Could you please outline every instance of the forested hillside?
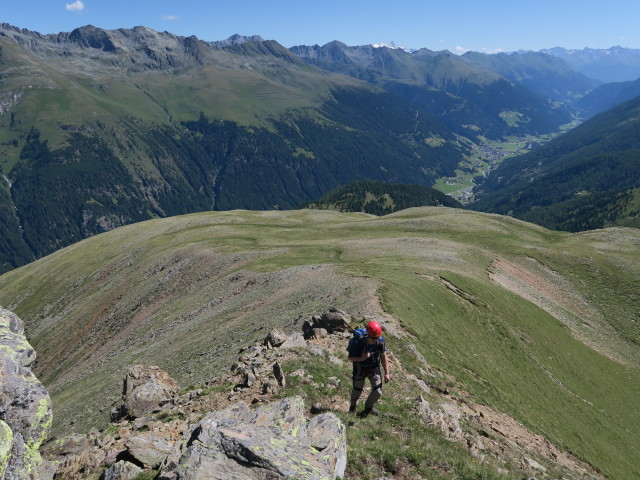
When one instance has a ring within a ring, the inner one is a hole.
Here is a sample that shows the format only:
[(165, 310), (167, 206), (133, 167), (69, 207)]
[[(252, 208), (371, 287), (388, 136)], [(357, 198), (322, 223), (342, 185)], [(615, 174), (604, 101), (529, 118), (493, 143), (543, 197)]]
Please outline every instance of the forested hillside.
[(425, 186), (401, 184), (393, 184), (377, 181), (356, 181), (339, 187), (330, 191), (315, 201), (303, 204), (298, 208), (307, 208), (335, 210), (346, 212), (360, 212), (378, 215), (386, 215), (401, 210), (413, 207), (426, 206), (443, 206), (455, 208), (463, 208), (459, 202), (437, 190)]
[(478, 191), (479, 200), (473, 204), (473, 209), (511, 215), (552, 228), (574, 231), (591, 229), (620, 224), (637, 226), (639, 212), (636, 189), (640, 186), (640, 98), (636, 98), (604, 113), (598, 115), (559, 138), (525, 155), (506, 160), (483, 183)]

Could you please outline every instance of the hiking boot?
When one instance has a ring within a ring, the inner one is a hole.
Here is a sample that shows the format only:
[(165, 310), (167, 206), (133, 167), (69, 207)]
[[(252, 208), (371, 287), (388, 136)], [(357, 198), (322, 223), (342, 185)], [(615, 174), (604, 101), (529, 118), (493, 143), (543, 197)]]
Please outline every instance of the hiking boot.
[(380, 413), (377, 409), (373, 408), (366, 408), (360, 413), (360, 417), (364, 418), (370, 415), (378, 416), (381, 414)]
[(351, 405), (349, 408), (349, 413), (355, 413), (356, 411), (356, 405)]

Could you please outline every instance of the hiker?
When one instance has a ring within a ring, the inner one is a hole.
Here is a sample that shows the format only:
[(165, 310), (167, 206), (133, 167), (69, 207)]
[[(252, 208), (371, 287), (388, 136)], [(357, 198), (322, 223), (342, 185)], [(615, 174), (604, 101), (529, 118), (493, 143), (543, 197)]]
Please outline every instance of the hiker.
[(382, 378), (380, 364), (384, 369), (384, 380), (388, 383), (391, 379), (385, 341), (382, 335), (382, 327), (377, 321), (369, 321), (365, 329), (357, 329), (350, 340), (347, 348), (349, 360), (353, 363), (353, 388), (351, 392), (350, 409), (351, 414), (356, 411), (357, 402), (362, 393), (365, 383), (365, 379), (369, 378), (372, 390), (365, 402), (365, 407), (360, 416), (365, 417), (370, 414), (380, 415), (374, 406), (382, 394)]

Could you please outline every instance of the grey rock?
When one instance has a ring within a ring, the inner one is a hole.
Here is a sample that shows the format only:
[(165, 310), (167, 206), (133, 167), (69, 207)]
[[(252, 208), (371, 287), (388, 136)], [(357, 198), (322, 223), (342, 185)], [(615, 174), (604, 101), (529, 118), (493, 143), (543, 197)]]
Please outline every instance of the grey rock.
[(276, 329), (270, 331), (264, 341), (264, 345), (270, 345), (273, 347), (278, 347), (282, 345), (289, 337), (289, 336), (280, 330)]
[(346, 431), (345, 426), (335, 414), (331, 413), (326, 413), (316, 416), (311, 419), (307, 427), (308, 443), (321, 452), (321, 457), (325, 462), (334, 477), (343, 478), (347, 463), (347, 454)]
[(52, 418), (52, 404), (48, 393), (29, 368), (36, 356), (35, 352), (24, 336), (24, 325), (21, 319), (13, 313), (0, 307), (0, 380), (0, 420), (2, 424), (0, 428), (0, 451), (10, 451), (0, 457), (0, 468), (4, 468), (4, 480), (30, 478), (41, 479), (40, 469), (43, 465), (39, 449), (43, 442), (49, 435)]
[(136, 478), (143, 470), (139, 467), (129, 462), (123, 461), (119, 461), (108, 468), (105, 472), (102, 478), (104, 480), (132, 480)]
[(132, 435), (127, 441), (126, 446), (128, 451), (131, 456), (147, 467), (152, 468), (157, 468), (167, 457), (173, 449), (174, 443), (169, 441), (153, 432), (143, 432)]
[(289, 337), (280, 347), (281, 349), (302, 348), (306, 348), (307, 344), (305, 340), (303, 335), (299, 333), (295, 333)]
[(420, 389), (424, 392), (428, 394), (431, 393), (431, 390), (424, 380), (423, 380), (419, 378), (414, 375), (411, 374), (407, 376), (408, 379), (414, 381)]
[(318, 327), (326, 329), (329, 333), (340, 332), (344, 332), (350, 329), (351, 324), (351, 320), (350, 316), (343, 312), (332, 307), (329, 312), (322, 313)]
[(112, 420), (120, 418), (138, 418), (159, 410), (166, 405), (174, 403), (178, 396), (178, 386), (174, 379), (158, 367), (154, 366), (144, 367), (140, 365), (130, 366), (124, 380), (122, 404), (119, 415), (112, 416)]
[(13, 446), (13, 433), (10, 427), (4, 421), (0, 420), (0, 478), (3, 479), (4, 477), (4, 473), (8, 465), (9, 461), (11, 457), (11, 453)]
[(59, 457), (61, 456), (76, 455), (90, 448), (89, 438), (85, 435), (75, 433), (68, 436), (57, 439), (47, 443), (42, 447), (42, 451), (49, 456)]
[(318, 480), (332, 480), (337, 476), (342, 476), (346, 465), (346, 444), (345, 427), (334, 414), (325, 414), (310, 422), (306, 420), (304, 403), (301, 397), (291, 397), (250, 411), (246, 405), (240, 403), (224, 410), (210, 413), (199, 423), (190, 440), (184, 447), (177, 463), (165, 462), (158, 477), (162, 480), (219, 480), (226, 479), (261, 480), (287, 478)]
[(315, 328), (313, 331), (313, 337), (317, 339), (321, 339), (327, 337), (329, 334), (327, 329), (325, 328)]
[(245, 376), (244, 385), (244, 387), (249, 388), (255, 383), (256, 377), (253, 371), (248, 371)]

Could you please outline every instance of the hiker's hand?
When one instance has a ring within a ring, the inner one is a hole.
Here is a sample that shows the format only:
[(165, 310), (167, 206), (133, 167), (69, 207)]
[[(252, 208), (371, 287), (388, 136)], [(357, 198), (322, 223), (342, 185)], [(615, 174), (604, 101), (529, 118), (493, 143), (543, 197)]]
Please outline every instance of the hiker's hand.
[(385, 381), (385, 383), (387, 383), (391, 381), (391, 377), (390, 373), (385, 373), (384, 379)]
[(362, 361), (363, 361), (371, 357), (372, 354), (370, 352), (366, 352), (362, 355), (361, 360)]

